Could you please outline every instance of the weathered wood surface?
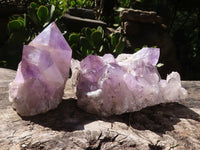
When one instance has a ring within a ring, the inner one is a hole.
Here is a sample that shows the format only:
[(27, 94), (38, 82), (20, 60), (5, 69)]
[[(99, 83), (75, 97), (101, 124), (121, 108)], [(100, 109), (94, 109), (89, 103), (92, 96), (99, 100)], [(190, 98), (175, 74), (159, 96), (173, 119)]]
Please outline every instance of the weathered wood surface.
[(62, 102), (58, 108), (47, 113), (31, 117), (21, 117), (13, 110), (8, 100), (8, 83), (14, 79), (16, 72), (8, 69), (0, 69), (0, 150), (30, 150), (35, 150), (39, 149), (43, 150), (52, 149), (58, 150), (71, 149), (103, 150), (108, 149), (118, 150), (123, 149), (131, 149), (144, 150), (148, 149), (153, 150), (167, 150), (172, 149), (176, 150), (193, 149), (200, 150), (200, 81), (184, 81), (183, 85), (188, 91), (189, 95), (187, 99), (179, 104), (175, 103), (165, 104), (147, 108), (137, 112), (125, 114), (118, 116), (114, 116), (107, 118), (102, 118), (92, 115), (81, 110), (76, 105), (76, 99), (70, 98), (75, 96), (68, 85)]

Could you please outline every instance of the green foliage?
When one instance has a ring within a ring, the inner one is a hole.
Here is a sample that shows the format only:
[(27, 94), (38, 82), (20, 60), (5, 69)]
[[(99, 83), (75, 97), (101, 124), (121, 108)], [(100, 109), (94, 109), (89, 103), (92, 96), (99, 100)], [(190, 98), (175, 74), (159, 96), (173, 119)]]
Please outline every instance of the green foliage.
[(54, 18), (59, 18), (66, 12), (67, 8), (66, 9), (67, 4), (67, 0), (35, 0), (33, 1), (39, 5), (46, 5), (44, 6), (49, 5), (53, 5), (55, 8), (54, 17), (52, 18), (56, 19)]
[(55, 7), (52, 3), (52, 5), (39, 5), (34, 2), (33, 2), (29, 5), (28, 10), (27, 16), (29, 20), (30, 18), (31, 23), (32, 23), (36, 26), (44, 27), (50, 23), (53, 19), (53, 15), (55, 11)]
[(71, 7), (76, 8), (85, 8), (89, 9), (94, 8), (94, 1), (88, 0), (68, 0), (68, 8), (73, 8)]
[(120, 33), (106, 34), (105, 33), (102, 27), (99, 26), (97, 29), (94, 28), (90, 28), (86, 27), (82, 29), (80, 33), (71, 33), (68, 38), (68, 41), (73, 51), (73, 57), (77, 59), (82, 59), (90, 54), (93, 54), (102, 55), (106, 53), (111, 53), (115, 55), (116, 56), (121, 53), (122, 53), (125, 47), (125, 43), (124, 39), (121, 35)]
[[(8, 41), (3, 43), (5, 45), (0, 45), (1, 47), (0, 48), (4, 50), (2, 54), (3, 54), (2, 58), (0, 58), (1, 59), (7, 61), (6, 66), (13, 69), (16, 69), (17, 65), (21, 59), (22, 53), (23, 45), (28, 43), (35, 38), (35, 36), (39, 34), (47, 25), (53, 21), (57, 21), (57, 24), (60, 25), (60, 19), (62, 16), (66, 11), (66, 0), (34, 0), (30, 1), (20, 0), (12, 3), (20, 4), (15, 7), (17, 7), (28, 8), (23, 10), (27, 10), (26, 13), (17, 15), (12, 15), (14, 16), (9, 17), (9, 21), (7, 25), (8, 31), (9, 40)], [(5, 66), (5, 63), (0, 62), (0, 66)], [(14, 8), (14, 5), (11, 6), (9, 2), (8, 9), (9, 7)]]
[(24, 25), (24, 20), (20, 18), (19, 19), (10, 21), (8, 24), (8, 30), (11, 31), (18, 31), (22, 29), (23, 29), (25, 24)]
[(99, 49), (103, 42), (103, 37), (101, 32), (99, 31), (94, 31), (93, 33), (92, 31), (91, 38), (92, 43), (93, 41), (92, 45), (93, 45), (95, 49)]
[(37, 16), (39, 21), (43, 22), (47, 22), (45, 21), (49, 20), (49, 11), (47, 7), (42, 5), (38, 8), (37, 12)]
[(17, 42), (17, 41), (21, 42), (24, 41), (25, 37), (25, 27), (26, 23), (24, 19), (20, 16), (15, 15), (15, 17), (14, 15), (11, 19), (11, 21), (9, 21), (7, 26), (10, 33), (10, 37), (9, 37), (12, 41)]
[(129, 8), (131, 4), (131, 0), (120, 0), (119, 3), (120, 3), (120, 7)]
[[(49, 0), (43, 1), (38, 0), (38, 1), (33, 2), (32, 1), (28, 7), (27, 13), (23, 16), (17, 15), (10, 17), (10, 21), (8, 23), (8, 29), (10, 34), (9, 38), (12, 42), (19, 43), (23, 43), (23, 44), (27, 43), (31, 40), (44, 28), (51, 22), (56, 20), (60, 18), (58, 17), (61, 17), (64, 11), (64, 5), (66, 8), (66, 2), (62, 0), (58, 1)], [(43, 4), (46, 2), (46, 3), (44, 6)]]
[(73, 34), (70, 34), (69, 39), (68, 39), (70, 43), (75, 43), (79, 42), (79, 37), (80, 39), (79, 34), (75, 33), (71, 33)]

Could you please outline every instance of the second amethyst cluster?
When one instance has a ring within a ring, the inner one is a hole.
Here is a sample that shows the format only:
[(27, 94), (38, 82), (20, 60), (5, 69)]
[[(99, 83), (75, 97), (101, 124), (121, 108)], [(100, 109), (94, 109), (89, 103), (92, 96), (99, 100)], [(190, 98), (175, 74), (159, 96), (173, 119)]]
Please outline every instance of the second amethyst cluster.
[(177, 72), (173, 72), (169, 75), (168, 75), (166, 80), (161, 79), (156, 66), (159, 58), (160, 50), (157, 48), (143, 48), (138, 52), (134, 54), (121, 54), (115, 59), (111, 54), (107, 54), (102, 57), (98, 56), (90, 55), (80, 62), (80, 65), (74, 64), (80, 69), (78, 76), (77, 89), (78, 105), (83, 109), (88, 112), (96, 114), (105, 116), (109, 116), (115, 114), (120, 114), (128, 112), (132, 112), (140, 110), (145, 107), (163, 103), (173, 102), (177, 102), (182, 99), (186, 98), (187, 94), (186, 90), (181, 87), (181, 82), (179, 74)]

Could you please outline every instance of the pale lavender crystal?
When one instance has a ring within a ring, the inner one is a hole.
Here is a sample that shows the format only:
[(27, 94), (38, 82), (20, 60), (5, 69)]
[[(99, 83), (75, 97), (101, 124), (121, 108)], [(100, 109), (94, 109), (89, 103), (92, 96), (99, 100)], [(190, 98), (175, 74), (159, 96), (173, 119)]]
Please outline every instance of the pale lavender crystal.
[(14, 107), (18, 113), (24, 116), (30, 116), (46, 112), (51, 109), (56, 108), (62, 99), (64, 89), (66, 81), (69, 75), (69, 67), (70, 69), (72, 51), (67, 42), (58, 28), (54, 22), (49, 25), (28, 45), (24, 45), (23, 52), (22, 60), (19, 64), (16, 77), (13, 82), (10, 83), (9, 88), (9, 99)]
[[(76, 64), (76, 70), (79, 66), (78, 82), (76, 91), (78, 99), (78, 104), (80, 107), (88, 112), (100, 115), (107, 116), (114, 114), (120, 114), (128, 112), (132, 112), (140, 110), (145, 107), (154, 105), (162, 103), (173, 102), (177, 102), (182, 99), (186, 98), (188, 92), (183, 88), (181, 86), (180, 76), (177, 72), (173, 72), (167, 76), (167, 80), (161, 80), (158, 72), (156, 66), (159, 58), (160, 50), (157, 48), (143, 48), (138, 52), (134, 54), (121, 54), (115, 59), (111, 54), (107, 54), (102, 57), (90, 55), (80, 62), (80, 66)], [(72, 71), (75, 70), (72, 67)]]

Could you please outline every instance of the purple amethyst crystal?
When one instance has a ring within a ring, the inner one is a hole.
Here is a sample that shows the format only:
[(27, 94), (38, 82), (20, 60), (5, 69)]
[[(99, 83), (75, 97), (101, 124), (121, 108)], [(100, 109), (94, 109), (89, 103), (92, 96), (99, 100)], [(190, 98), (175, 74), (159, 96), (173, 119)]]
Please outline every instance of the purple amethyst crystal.
[(100, 115), (107, 116), (114, 114), (120, 114), (128, 112), (132, 112), (140, 110), (145, 107), (154, 105), (162, 103), (173, 102), (177, 102), (181, 99), (185, 99), (187, 95), (187, 91), (183, 88), (181, 86), (180, 76), (177, 72), (173, 72), (169, 75), (168, 75), (166, 80), (161, 80), (158, 72), (156, 66), (159, 58), (160, 50), (157, 48), (144, 48), (134, 54), (121, 54), (115, 59), (111, 54), (107, 54), (102, 57), (90, 55), (80, 62), (78, 66), (76, 61), (76, 69), (79, 67), (79, 72), (77, 82), (77, 87), (76, 91), (78, 99), (78, 103), (79, 107), (80, 107), (88, 112)]
[(13, 82), (10, 83), (9, 88), (9, 99), (12, 103), (13, 106), (20, 115), (25, 116), (30, 116), (46, 112), (51, 109), (56, 108), (62, 99), (64, 89), (67, 78), (68, 79), (71, 60), (72, 51), (62, 34), (54, 22), (49, 25), (31, 42), (28, 45), (24, 45), (23, 52), (22, 60), (19, 64), (16, 77)]

